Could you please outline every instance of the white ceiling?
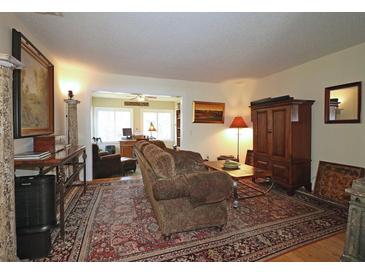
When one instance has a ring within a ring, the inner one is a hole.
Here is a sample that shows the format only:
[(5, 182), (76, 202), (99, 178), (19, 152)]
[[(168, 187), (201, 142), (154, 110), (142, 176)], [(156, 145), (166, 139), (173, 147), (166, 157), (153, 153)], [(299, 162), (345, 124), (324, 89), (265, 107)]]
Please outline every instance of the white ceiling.
[(79, 62), (109, 73), (198, 81), (215, 82), (238, 78), (255, 78), (262, 77), (328, 54), (365, 42), (365, 13), (64, 13), (63, 17), (33, 13), (18, 13), (17, 15), (25, 24), (32, 34), (49, 48), (57, 58)]

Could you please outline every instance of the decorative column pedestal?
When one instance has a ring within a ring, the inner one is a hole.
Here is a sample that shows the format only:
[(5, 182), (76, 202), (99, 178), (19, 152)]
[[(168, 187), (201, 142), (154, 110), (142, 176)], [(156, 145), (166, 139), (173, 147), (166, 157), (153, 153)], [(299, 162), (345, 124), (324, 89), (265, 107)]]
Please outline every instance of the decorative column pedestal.
[(67, 116), (68, 144), (70, 144), (73, 146), (77, 146), (78, 144), (78, 132), (77, 111), (77, 105), (81, 102), (79, 101), (71, 98), (73, 97), (72, 92), (69, 91), (69, 99), (64, 100), (68, 107)]
[(352, 188), (346, 189), (346, 192), (351, 194), (351, 198), (350, 203), (348, 221), (347, 226), (345, 247), (343, 256), (341, 257), (341, 261), (348, 262), (365, 262), (365, 178), (353, 180)]
[(14, 171), (14, 150), (13, 127), (13, 105), (12, 96), (13, 92), (12, 87), (13, 69), (21, 67), (21, 63), (14, 58), (0, 53), (0, 261), (17, 261), (16, 250), (16, 233), (15, 210), (15, 194)]

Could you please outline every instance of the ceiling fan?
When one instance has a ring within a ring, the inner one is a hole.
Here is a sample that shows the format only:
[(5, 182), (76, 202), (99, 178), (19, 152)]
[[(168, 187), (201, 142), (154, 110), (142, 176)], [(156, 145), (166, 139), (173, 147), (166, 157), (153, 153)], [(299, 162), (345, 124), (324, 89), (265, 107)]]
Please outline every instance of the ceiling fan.
[(144, 102), (149, 100), (150, 99), (157, 99), (157, 97), (155, 96), (146, 95), (139, 93), (133, 93), (131, 94), (136, 96), (130, 99), (131, 100), (137, 100), (139, 102)]
[(43, 15), (47, 15), (60, 17), (64, 17), (64, 16), (63, 12), (35, 12), (35, 13)]

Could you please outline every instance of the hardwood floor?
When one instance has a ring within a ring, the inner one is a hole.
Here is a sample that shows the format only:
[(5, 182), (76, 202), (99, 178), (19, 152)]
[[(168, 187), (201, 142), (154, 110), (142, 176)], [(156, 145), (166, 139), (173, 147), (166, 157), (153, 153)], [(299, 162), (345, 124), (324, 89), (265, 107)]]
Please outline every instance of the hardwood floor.
[(268, 261), (275, 262), (338, 262), (343, 252), (345, 239), (345, 232), (340, 232), (340, 233), (325, 239), (312, 243), (289, 252), (274, 258)]

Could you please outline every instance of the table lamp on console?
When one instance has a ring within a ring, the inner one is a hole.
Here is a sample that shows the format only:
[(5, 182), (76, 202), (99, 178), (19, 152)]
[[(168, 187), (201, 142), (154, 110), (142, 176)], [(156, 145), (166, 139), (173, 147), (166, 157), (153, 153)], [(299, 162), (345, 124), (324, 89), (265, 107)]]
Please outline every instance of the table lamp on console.
[(237, 138), (237, 160), (239, 163), (239, 141), (240, 137), (239, 136), (239, 132), (240, 128), (248, 128), (247, 124), (246, 123), (243, 118), (244, 117), (238, 116), (236, 116), (233, 120), (230, 126), (230, 128), (236, 128), (238, 129)]

